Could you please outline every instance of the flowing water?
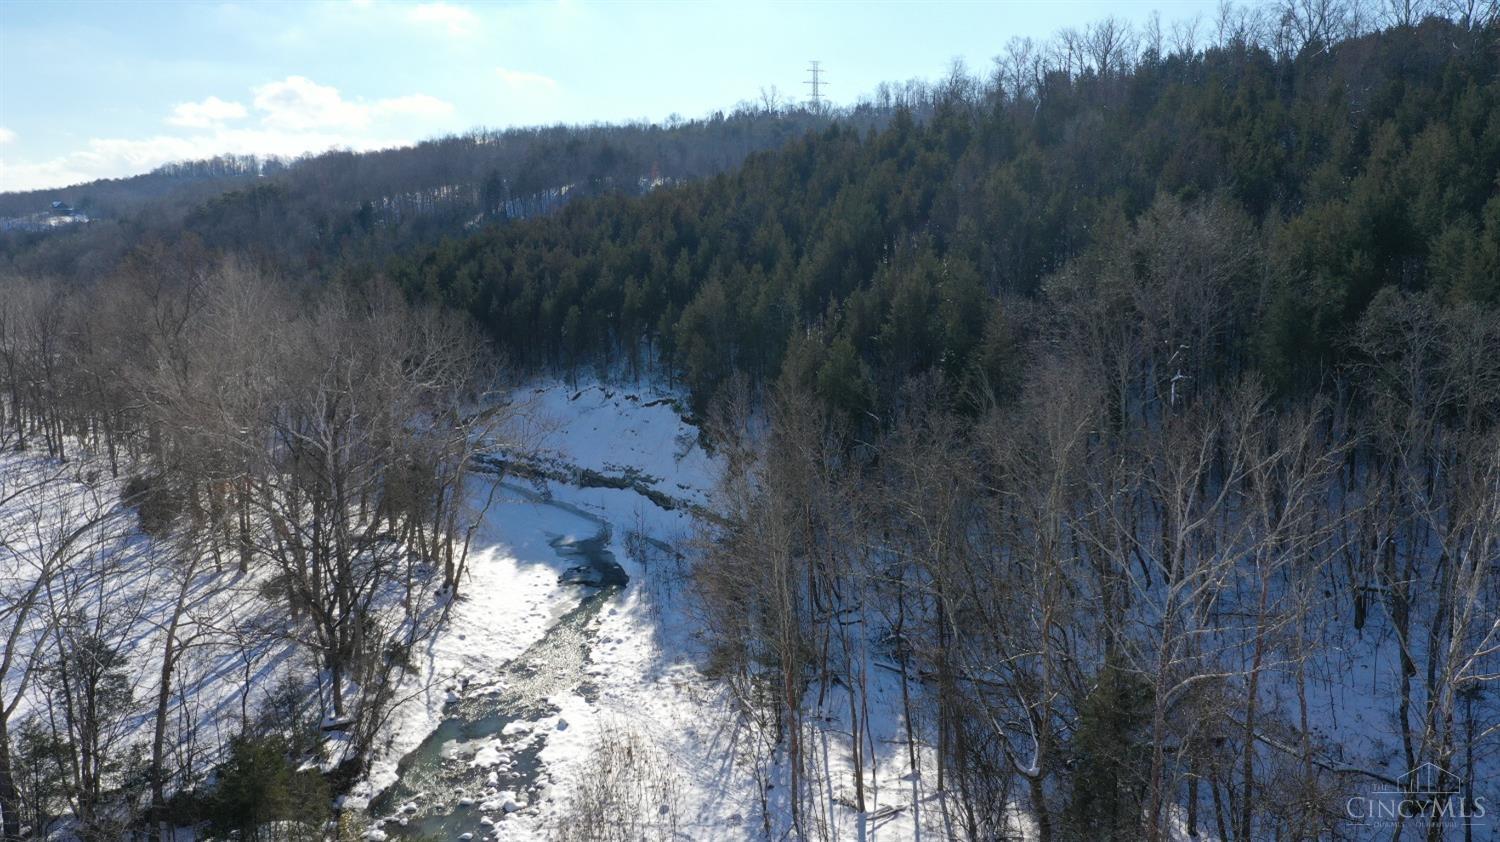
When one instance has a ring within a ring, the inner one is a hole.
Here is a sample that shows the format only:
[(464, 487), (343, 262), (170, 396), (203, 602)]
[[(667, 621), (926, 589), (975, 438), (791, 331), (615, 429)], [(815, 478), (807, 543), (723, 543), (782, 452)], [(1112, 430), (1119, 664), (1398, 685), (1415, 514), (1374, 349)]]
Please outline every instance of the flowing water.
[(503, 822), (506, 809), (529, 804), (544, 796), (539, 755), (546, 742), (546, 732), (531, 729), (532, 722), (555, 715), (559, 711), (546, 700), (559, 693), (574, 693), (592, 701), (594, 693), (585, 673), (593, 634), (593, 621), (601, 607), (623, 588), (629, 579), (608, 548), (608, 525), (596, 537), (580, 540), (555, 539), (550, 544), (559, 557), (573, 564), (560, 580), (580, 585), (581, 602), (562, 617), (536, 643), (501, 669), (494, 688), (471, 687), (447, 709), (447, 718), (420, 745), (400, 761), (397, 781), (371, 804), (372, 816), (392, 818), (382, 828), (391, 835), (459, 839), (466, 833), (479, 840), (490, 835), (490, 823)]

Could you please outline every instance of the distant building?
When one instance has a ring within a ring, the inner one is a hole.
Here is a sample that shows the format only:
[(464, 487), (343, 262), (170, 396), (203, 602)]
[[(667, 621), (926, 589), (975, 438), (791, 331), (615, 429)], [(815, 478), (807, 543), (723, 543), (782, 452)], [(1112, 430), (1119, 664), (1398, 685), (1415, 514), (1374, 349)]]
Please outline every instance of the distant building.
[(0, 218), (0, 231), (17, 231), (38, 232), (51, 230), (76, 224), (88, 223), (90, 219), (87, 215), (76, 210), (64, 201), (57, 200), (50, 202), (50, 209), (18, 217)]

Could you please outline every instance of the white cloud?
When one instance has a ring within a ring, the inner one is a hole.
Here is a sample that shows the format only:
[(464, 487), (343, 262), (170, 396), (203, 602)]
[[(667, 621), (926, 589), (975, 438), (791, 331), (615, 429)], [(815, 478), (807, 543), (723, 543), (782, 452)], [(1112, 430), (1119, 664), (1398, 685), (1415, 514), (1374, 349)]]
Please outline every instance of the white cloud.
[(346, 100), (334, 86), (322, 85), (302, 76), (292, 76), (253, 88), (252, 108), (259, 124), (252, 127), (229, 127), (224, 121), (251, 117), (251, 108), (214, 97), (177, 106), (165, 123), (188, 130), (180, 133), (165, 132), (147, 138), (92, 138), (84, 147), (47, 160), (18, 162), (0, 160), (0, 190), (9, 191), (54, 187), (141, 173), (171, 161), (206, 159), (223, 153), (290, 157), (342, 147), (359, 151), (407, 144), (456, 127), (449, 124), (455, 110), (451, 103), (423, 93), (368, 101)]
[(415, 6), (408, 12), (408, 17), (412, 22), (443, 27), (451, 37), (474, 34), (479, 26), (479, 17), (469, 9), (438, 0), (438, 2), (426, 3)]
[(503, 67), (497, 67), (495, 72), (505, 86), (512, 91), (554, 90), (559, 86), (555, 79), (538, 73), (508, 69)]
[(376, 101), (370, 108), (372, 115), (378, 118), (399, 116), (418, 117), (445, 117), (454, 113), (454, 106), (449, 102), (424, 94), (415, 94)]
[(254, 88), (254, 107), (261, 115), (261, 122), (268, 127), (292, 130), (335, 129), (363, 129), (376, 120), (399, 116), (432, 118), (447, 116), (454, 111), (452, 104), (424, 94), (411, 95), (379, 100), (369, 103), (345, 100), (335, 87), (319, 84), (305, 77), (291, 76)]
[(185, 102), (174, 107), (172, 115), (167, 118), (166, 122), (172, 125), (190, 128), (208, 128), (215, 127), (228, 120), (244, 118), (249, 113), (242, 103), (222, 100), (215, 96), (210, 96), (199, 102)]
[(354, 103), (346, 102), (335, 87), (318, 84), (303, 76), (290, 76), (283, 80), (267, 83), (254, 88), (253, 106), (262, 114), (262, 121), (265, 125), (278, 128), (301, 130), (332, 126), (362, 127), (368, 124), (370, 117), (368, 109)]
[(164, 134), (140, 139), (92, 138), (83, 149), (37, 163), (0, 161), (0, 191), (20, 191), (77, 184), (103, 178), (113, 178), (146, 172), (168, 162), (205, 159), (224, 154), (294, 157), (306, 153), (346, 148), (358, 151), (388, 147), (414, 142), (420, 135), (368, 134), (327, 131), (292, 131), (276, 129), (219, 129), (214, 131), (182, 136)]
[(16, 139), (16, 133), (8, 128), (0, 127), (0, 144), (10, 143)]

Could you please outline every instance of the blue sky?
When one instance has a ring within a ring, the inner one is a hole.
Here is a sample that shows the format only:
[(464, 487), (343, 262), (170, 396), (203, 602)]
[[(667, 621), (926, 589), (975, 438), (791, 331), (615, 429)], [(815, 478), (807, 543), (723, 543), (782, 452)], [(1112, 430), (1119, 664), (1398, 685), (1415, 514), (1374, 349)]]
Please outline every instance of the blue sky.
[(471, 128), (698, 116), (757, 97), (763, 87), (801, 98), (809, 58), (824, 62), (834, 102), (850, 102), (884, 81), (939, 77), (956, 57), (983, 71), (1012, 35), (1039, 38), (1113, 14), (1139, 24), (1155, 9), (1165, 21), (1213, 16), (1216, 0), (1157, 0), (1150, 2), (841, 3), (527, 2), (340, 0), (333, 2), (88, 2), (0, 0), (0, 190), (33, 189), (146, 171), (164, 162), (231, 152), (291, 155), (336, 147), (377, 148)]

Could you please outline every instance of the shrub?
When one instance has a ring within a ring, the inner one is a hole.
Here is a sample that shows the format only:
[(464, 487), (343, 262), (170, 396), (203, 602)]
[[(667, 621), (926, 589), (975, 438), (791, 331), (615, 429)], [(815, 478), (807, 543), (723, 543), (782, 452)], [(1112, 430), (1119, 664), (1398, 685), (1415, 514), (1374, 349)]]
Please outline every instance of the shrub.
[(136, 507), (142, 531), (152, 535), (158, 535), (168, 530), (180, 514), (184, 505), (183, 495), (173, 487), (163, 474), (138, 474), (127, 480), (121, 492), (121, 498), (124, 503)]
[(1152, 699), (1151, 689), (1140, 677), (1107, 662), (1080, 710), (1073, 748), (1073, 790), (1065, 822), (1064, 839), (1125, 840), (1139, 837), (1149, 749), (1145, 733)]
[(678, 838), (678, 781), (667, 759), (632, 730), (618, 726), (606, 726), (574, 785), (573, 795), (565, 806), (551, 837), (558, 842), (664, 842)]
[(330, 817), (330, 791), (318, 771), (297, 771), (288, 757), (286, 741), (278, 737), (259, 738), (241, 737), (233, 741), (228, 758), (217, 769), (217, 787), (207, 800), (207, 816), (210, 835), (216, 838), (297, 842), (322, 839), (324, 826)]

